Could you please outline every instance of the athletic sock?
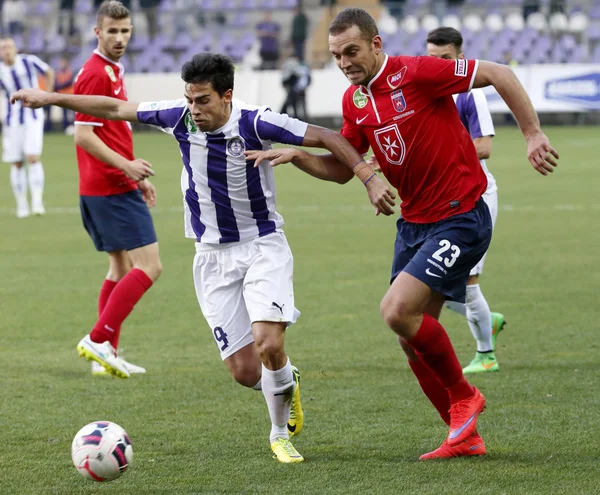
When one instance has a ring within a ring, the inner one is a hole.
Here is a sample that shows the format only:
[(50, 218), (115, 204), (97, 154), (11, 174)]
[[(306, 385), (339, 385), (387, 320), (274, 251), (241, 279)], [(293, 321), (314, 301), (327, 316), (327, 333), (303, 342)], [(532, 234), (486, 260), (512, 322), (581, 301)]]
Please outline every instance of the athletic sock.
[(100, 317), (104, 309), (113, 290), (117, 285), (119, 283), (111, 280), (105, 279), (101, 288), (98, 299), (98, 317)]
[(44, 170), (41, 162), (37, 162), (28, 165), (28, 177), (32, 200), (32, 207), (34, 208), (43, 207), (43, 196), (45, 177)]
[(456, 313), (466, 317), (466, 310), (467, 312), (466, 306), (464, 303), (460, 303), (455, 301), (445, 301), (444, 306)]
[(123, 322), (131, 312), (135, 305), (152, 285), (152, 281), (145, 272), (134, 267), (129, 273), (118, 282), (109, 297), (105, 307), (94, 327), (90, 335), (92, 341), (99, 343), (110, 341), (114, 348), (117, 349), (121, 326)]
[(429, 369), (425, 363), (419, 360), (414, 361), (409, 359), (409, 365), (417, 379), (424, 393), (437, 410), (441, 418), (446, 424), (450, 425), (450, 401), (448, 391), (442, 385), (433, 372)]
[(27, 175), (25, 166), (17, 167), (16, 165), (12, 165), (10, 171), (10, 180), (12, 188), (17, 204), (17, 210), (28, 210), (29, 208), (27, 197)]
[(274, 371), (268, 369), (262, 364), (262, 389), (267, 405), (272, 425), (270, 436), (270, 442), (272, 443), (278, 438), (290, 438), (287, 429), (287, 424), (290, 415), (291, 401), (294, 390), (294, 385), (292, 367), (289, 358), (286, 364), (282, 369)]
[(429, 315), (425, 314), (421, 325), (415, 336), (408, 342), (417, 353), (418, 357), (425, 363), (449, 393), (451, 403), (471, 397), (474, 392), (473, 388), (465, 379), (458, 359), (448, 336), (441, 324), (434, 318)]
[(473, 336), (477, 342), (477, 352), (484, 352), (492, 350), (492, 320), (489, 306), (478, 284), (467, 286), (466, 299), (466, 317)]

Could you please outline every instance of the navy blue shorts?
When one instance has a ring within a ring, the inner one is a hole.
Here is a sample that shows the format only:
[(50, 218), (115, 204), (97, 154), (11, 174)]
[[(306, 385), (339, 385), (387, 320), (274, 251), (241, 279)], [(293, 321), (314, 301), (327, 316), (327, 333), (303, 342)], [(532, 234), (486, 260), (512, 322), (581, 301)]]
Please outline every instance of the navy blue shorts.
[(394, 249), (394, 258), (392, 268), (392, 282), (403, 270), (429, 286), (432, 290), (443, 294), (446, 298), (459, 302), (465, 302), (466, 285), (471, 269), (476, 265), (486, 252), (490, 243), (492, 234), (492, 219), (486, 203), (481, 198), (476, 204), (475, 208), (467, 212), (444, 219), (435, 223), (421, 224), (407, 222), (401, 218), (397, 222), (397, 233)]
[(125, 193), (106, 196), (80, 196), (80, 207), (84, 226), (98, 251), (113, 252), (123, 250), (128, 251), (157, 242), (156, 235), (151, 215), (140, 190), (136, 190)]

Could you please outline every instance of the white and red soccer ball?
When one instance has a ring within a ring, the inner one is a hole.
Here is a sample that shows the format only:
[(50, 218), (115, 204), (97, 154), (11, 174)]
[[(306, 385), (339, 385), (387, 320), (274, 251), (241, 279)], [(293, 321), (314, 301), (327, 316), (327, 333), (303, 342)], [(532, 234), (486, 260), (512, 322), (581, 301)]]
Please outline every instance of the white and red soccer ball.
[(72, 443), (72, 460), (79, 473), (89, 479), (100, 482), (114, 480), (124, 473), (132, 461), (133, 457), (133, 451), (130, 439), (124, 429), (117, 424), (107, 421), (97, 421), (84, 426), (75, 436)]

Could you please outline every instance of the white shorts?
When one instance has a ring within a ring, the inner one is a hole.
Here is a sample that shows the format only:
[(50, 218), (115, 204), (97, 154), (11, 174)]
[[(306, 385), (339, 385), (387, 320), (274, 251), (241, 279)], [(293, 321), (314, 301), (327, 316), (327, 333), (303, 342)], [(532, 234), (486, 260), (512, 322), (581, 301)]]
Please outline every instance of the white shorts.
[[(482, 196), (488, 207), (491, 215), (492, 221), (492, 228), (494, 228), (496, 222), (498, 211), (498, 195), (497, 190), (490, 193), (486, 192)], [(485, 259), (487, 251), (476, 266), (470, 271), (470, 276), (474, 276), (482, 274)]]
[(294, 305), (293, 276), (293, 257), (285, 236), (282, 232), (276, 232), (266, 236), (253, 239), (246, 242), (218, 246), (196, 243), (196, 253), (193, 265), (193, 276), (198, 301), (203, 314), (212, 331), (223, 360), (254, 341), (251, 324), (258, 321), (284, 322), (288, 325), (295, 323), (300, 314)]
[(26, 156), (31, 155), (41, 156), (42, 155), (44, 127), (44, 119), (40, 115), (37, 119), (29, 118), (25, 119), (25, 123), (21, 125), (4, 125), (2, 129), (2, 161), (6, 163), (12, 163), (23, 162)]

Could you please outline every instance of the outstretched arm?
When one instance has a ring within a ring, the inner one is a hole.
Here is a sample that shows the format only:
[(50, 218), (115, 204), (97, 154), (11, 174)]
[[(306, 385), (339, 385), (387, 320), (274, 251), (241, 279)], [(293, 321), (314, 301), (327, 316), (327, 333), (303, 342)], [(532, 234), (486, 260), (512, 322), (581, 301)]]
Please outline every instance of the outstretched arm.
[(556, 160), (559, 156), (541, 129), (539, 119), (530, 99), (514, 72), (509, 67), (486, 61), (480, 61), (473, 86), (477, 88), (492, 85), (503, 99), (514, 115), (527, 142), (527, 151), (529, 160), (535, 169), (543, 175), (553, 172), (558, 164)]
[(286, 148), (281, 149), (249, 151), (245, 153), (249, 160), (255, 160), (258, 165), (264, 160), (269, 160), (271, 166), (290, 162), (305, 172), (320, 179), (342, 183), (348, 182), (354, 174), (361, 180), (367, 189), (370, 201), (376, 209), (377, 214), (382, 213), (389, 215), (394, 213), (395, 195), (388, 185), (373, 173), (372, 169), (366, 164), (361, 156), (345, 137), (335, 131), (314, 125), (308, 125), (307, 129), (302, 142), (302, 146), (323, 148), (330, 151), (332, 155), (315, 155), (302, 150)]
[(133, 122), (138, 122), (137, 113), (138, 103), (129, 102), (114, 98), (102, 96), (61, 94), (55, 93), (50, 93), (37, 89), (33, 88), (31, 89), (23, 89), (16, 92), (11, 96), (11, 104), (21, 100), (25, 107), (38, 108), (48, 105), (53, 105), (73, 110), (74, 111), (109, 120), (123, 120)]

